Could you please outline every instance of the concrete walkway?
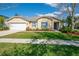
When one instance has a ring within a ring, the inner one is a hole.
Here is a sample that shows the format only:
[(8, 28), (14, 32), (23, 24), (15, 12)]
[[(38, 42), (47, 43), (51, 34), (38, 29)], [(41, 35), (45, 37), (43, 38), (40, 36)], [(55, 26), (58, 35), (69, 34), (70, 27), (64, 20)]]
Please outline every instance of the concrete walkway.
[(23, 30), (7, 30), (5, 31), (0, 31), (0, 36), (4, 36), (10, 34), (16, 33), (17, 32), (21, 32)]
[(52, 39), (48, 40), (44, 39), (15, 39), (11, 38), (13, 39), (9, 38), (0, 38), (0, 43), (25, 43), (38, 44), (50, 44), (63, 45), (71, 45), (79, 47), (79, 41), (72, 41), (62, 40), (58, 40), (54, 39), (56, 40)]

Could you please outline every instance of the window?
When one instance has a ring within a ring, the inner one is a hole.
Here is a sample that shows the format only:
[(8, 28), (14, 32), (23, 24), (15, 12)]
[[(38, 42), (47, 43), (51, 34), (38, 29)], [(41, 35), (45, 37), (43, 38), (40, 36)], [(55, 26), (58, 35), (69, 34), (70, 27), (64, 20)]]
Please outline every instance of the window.
[(32, 22), (32, 26), (35, 27), (36, 27), (36, 22)]
[(41, 27), (44, 28), (48, 28), (48, 22), (41, 22)]

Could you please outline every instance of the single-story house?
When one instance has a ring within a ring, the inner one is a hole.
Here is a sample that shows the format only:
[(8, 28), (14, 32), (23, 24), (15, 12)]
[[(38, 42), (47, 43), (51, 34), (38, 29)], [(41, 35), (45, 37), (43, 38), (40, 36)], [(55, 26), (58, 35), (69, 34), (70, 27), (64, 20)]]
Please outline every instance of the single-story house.
[(75, 16), (74, 21), (74, 29), (79, 29), (79, 16)]
[(60, 25), (60, 20), (54, 17), (49, 16), (45, 16), (35, 17), (30, 18), (32, 19), (25, 18), (21, 16), (16, 16), (9, 18), (7, 22), (6, 23), (9, 27), (10, 29), (15, 30), (27, 30), (28, 28), (31, 29), (46, 29), (55, 30), (59, 30), (61, 23)]

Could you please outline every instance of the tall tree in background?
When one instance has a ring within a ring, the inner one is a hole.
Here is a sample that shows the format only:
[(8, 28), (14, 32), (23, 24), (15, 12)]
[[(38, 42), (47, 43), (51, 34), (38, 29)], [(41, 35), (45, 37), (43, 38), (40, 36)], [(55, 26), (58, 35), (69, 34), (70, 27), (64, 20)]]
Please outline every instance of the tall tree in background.
[[(74, 25), (76, 24), (74, 22), (75, 20), (74, 17), (75, 17), (75, 10), (76, 10), (76, 6), (77, 4), (76, 3), (58, 4), (61, 13), (62, 12), (62, 14), (60, 16), (63, 16), (63, 14), (67, 14), (67, 21), (70, 21), (66, 23), (71, 23), (71, 24), (68, 24), (68, 27), (70, 25), (72, 30), (74, 30)], [(71, 22), (70, 22), (71, 21)]]
[(74, 21), (76, 20), (74, 20), (75, 14), (75, 10), (76, 4), (74, 2), (72, 5), (72, 31), (74, 29), (74, 25), (75, 25)]
[(69, 19), (68, 17), (69, 21), (71, 17), (71, 29), (73, 30), (74, 28), (75, 23), (74, 25), (74, 19), (76, 7), (76, 5), (79, 5), (75, 3), (61, 3), (59, 4), (48, 4), (53, 7), (54, 5), (56, 9), (57, 8), (58, 8), (60, 13), (61, 14), (56, 14), (58, 17), (62, 19), (62, 18), (66, 18), (64, 16), (64, 14), (68, 14), (65, 16), (70, 17)]
[(72, 20), (71, 16), (68, 16), (66, 20), (67, 26), (68, 27), (70, 27), (71, 29), (72, 25)]
[(4, 17), (2, 16), (0, 16), (0, 24), (4, 24)]
[[(71, 10), (70, 12), (68, 4), (67, 6), (67, 11), (69, 17), (70, 15), (71, 19), (71, 29), (74, 30), (74, 25), (75, 25), (74, 21), (76, 21), (74, 19), (75, 15), (76, 3), (71, 3), (71, 8), (70, 6)], [(69, 18), (69, 20), (70, 20), (70, 19)]]
[(4, 17), (2, 16), (0, 16), (0, 28), (2, 29), (4, 25)]

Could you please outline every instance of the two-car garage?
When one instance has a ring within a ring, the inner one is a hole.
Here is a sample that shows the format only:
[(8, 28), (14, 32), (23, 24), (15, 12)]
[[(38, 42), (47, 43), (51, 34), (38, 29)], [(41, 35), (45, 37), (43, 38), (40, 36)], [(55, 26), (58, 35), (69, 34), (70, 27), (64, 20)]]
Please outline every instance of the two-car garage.
[(23, 19), (25, 18), (18, 16), (16, 16), (12, 18), (8, 21), (9, 26), (11, 30), (26, 30), (26, 29), (28, 26), (29, 22), (27, 21), (25, 20), (27, 19)]
[(10, 29), (13, 30), (26, 30), (26, 24), (10, 24)]

